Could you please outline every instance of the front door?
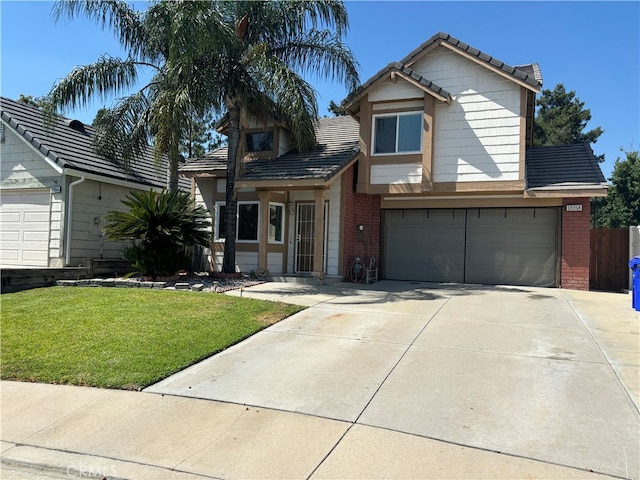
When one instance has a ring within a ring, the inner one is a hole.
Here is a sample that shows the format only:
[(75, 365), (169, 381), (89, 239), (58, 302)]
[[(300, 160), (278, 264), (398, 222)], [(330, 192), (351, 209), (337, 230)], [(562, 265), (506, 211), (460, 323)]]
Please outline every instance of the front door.
[[(297, 203), (296, 233), (296, 244), (295, 267), (295, 272), (314, 272), (314, 267), (313, 263), (314, 255), (314, 238), (316, 229), (315, 222), (315, 203)], [(323, 264), (326, 264), (326, 247), (327, 203), (325, 203), (324, 209), (323, 248)]]

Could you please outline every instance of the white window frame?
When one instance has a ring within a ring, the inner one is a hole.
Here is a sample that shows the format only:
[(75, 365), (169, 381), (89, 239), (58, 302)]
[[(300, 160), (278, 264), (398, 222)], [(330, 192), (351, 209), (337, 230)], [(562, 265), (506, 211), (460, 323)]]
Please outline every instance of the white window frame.
[[(414, 115), (419, 115), (421, 118), (421, 124), (424, 113), (423, 111), (417, 110), (416, 111), (400, 112), (386, 112), (372, 115), (372, 123), (371, 152), (371, 156), (388, 156), (418, 154), (422, 153), (422, 148), (424, 129), (421, 125), (420, 131), (420, 149), (413, 151), (406, 151), (398, 152), (399, 128), (399, 119), (401, 116)], [(383, 153), (375, 153), (376, 129), (376, 119), (381, 117), (396, 117), (396, 129), (395, 152)]]
[[(274, 202), (269, 202), (269, 214), (272, 206), (279, 207), (282, 209), (281, 224), (281, 236), (282, 236), (281, 240), (277, 240), (269, 234), (268, 243), (273, 244), (284, 244), (285, 230), (285, 218), (286, 206), (284, 203)], [(270, 224), (270, 219), (269, 222)]]
[[(254, 244), (259, 243), (260, 237), (260, 233), (259, 222), (257, 226), (256, 240), (239, 240), (238, 237), (239, 213), (241, 204), (255, 204), (258, 208), (258, 223), (260, 218), (260, 201), (238, 201), (236, 209), (236, 226), (235, 239), (236, 243), (241, 243)], [(215, 201), (215, 214), (214, 237), (214, 242), (224, 242), (226, 239), (219, 236), (220, 222), (220, 207), (226, 206), (226, 201)]]

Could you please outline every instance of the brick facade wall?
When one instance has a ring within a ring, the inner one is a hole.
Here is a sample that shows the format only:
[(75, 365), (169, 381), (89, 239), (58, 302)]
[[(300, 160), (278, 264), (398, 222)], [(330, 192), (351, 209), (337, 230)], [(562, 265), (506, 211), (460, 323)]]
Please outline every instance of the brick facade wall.
[[(561, 281), (561, 288), (579, 290), (589, 290), (590, 233), (590, 198), (567, 198), (563, 200), (562, 215), (562, 238)], [(582, 212), (567, 211), (566, 205), (582, 205)]]
[[(356, 194), (355, 185), (356, 166), (354, 165), (344, 174), (345, 178), (344, 226), (343, 237), (343, 277), (346, 277), (349, 268), (355, 256), (361, 257), (362, 262), (368, 262), (372, 255), (377, 263), (379, 263), (380, 243), (381, 213), (380, 209), (381, 195)], [(358, 229), (358, 225), (363, 225), (364, 229), (361, 234)]]

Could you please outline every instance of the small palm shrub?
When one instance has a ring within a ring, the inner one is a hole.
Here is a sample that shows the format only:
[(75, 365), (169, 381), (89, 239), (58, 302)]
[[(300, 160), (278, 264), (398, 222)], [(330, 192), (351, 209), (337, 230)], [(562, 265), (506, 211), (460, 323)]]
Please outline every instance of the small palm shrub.
[(123, 250), (123, 258), (130, 263), (135, 270), (144, 275), (154, 277), (175, 275), (179, 270), (189, 268), (191, 259), (191, 247), (195, 245), (210, 246), (211, 237), (209, 216), (207, 210), (201, 206), (196, 206), (188, 194), (182, 191), (164, 192), (131, 192), (122, 203), (130, 209), (126, 211), (111, 211), (105, 217), (105, 234), (111, 240), (130, 240), (134, 243)]

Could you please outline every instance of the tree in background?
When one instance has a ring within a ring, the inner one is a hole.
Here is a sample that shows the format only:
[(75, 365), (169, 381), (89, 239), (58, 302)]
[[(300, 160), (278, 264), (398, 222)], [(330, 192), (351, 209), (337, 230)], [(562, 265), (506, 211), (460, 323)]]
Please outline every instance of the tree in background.
[[(538, 108), (534, 124), (534, 135), (533, 140), (534, 146), (546, 146), (563, 145), (587, 142), (595, 143), (603, 131), (599, 126), (584, 133), (587, 124), (591, 119), (590, 109), (584, 109), (585, 103), (580, 101), (574, 91), (567, 92), (563, 84), (559, 84), (552, 90), (543, 90), (541, 97), (537, 99), (536, 104)], [(600, 156), (600, 161), (604, 161), (604, 156)]]
[(617, 158), (611, 179), (607, 197), (593, 198), (591, 205), (592, 221), (592, 227), (615, 228), (621, 228), (640, 224), (640, 166), (639, 151), (625, 152), (626, 159)]
[(20, 94), (18, 99), (16, 101), (19, 103), (37, 108), (42, 108), (44, 102), (42, 97), (36, 97), (29, 95)]
[(204, 156), (206, 153), (216, 149), (224, 145), (226, 141), (222, 136), (215, 131), (215, 126), (218, 120), (214, 118), (212, 112), (208, 112), (203, 116), (199, 116), (195, 113), (192, 114), (189, 125), (185, 128), (185, 136), (181, 142), (180, 149), (180, 153), (186, 158), (195, 158)]
[(346, 110), (340, 105), (335, 103), (333, 100), (331, 100), (328, 109), (328, 111), (337, 117), (340, 116), (346, 116), (347, 114)]

